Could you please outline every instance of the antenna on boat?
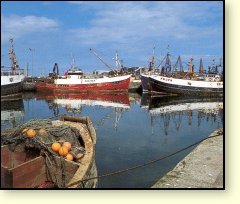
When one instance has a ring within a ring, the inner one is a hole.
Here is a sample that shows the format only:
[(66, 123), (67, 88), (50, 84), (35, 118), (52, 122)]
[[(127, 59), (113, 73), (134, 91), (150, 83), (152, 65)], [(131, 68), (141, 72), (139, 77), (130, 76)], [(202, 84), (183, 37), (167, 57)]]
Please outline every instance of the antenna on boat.
[(73, 53), (71, 53), (72, 59), (71, 69), (74, 70), (75, 64), (75, 59)]
[(119, 61), (118, 54), (118, 50), (116, 50), (116, 55), (115, 59), (116, 65), (117, 74), (118, 76), (119, 66)]
[(14, 71), (18, 69), (19, 67), (17, 59), (15, 53), (13, 46), (13, 38), (10, 38), (9, 41), (9, 51), (11, 63), (11, 69)]

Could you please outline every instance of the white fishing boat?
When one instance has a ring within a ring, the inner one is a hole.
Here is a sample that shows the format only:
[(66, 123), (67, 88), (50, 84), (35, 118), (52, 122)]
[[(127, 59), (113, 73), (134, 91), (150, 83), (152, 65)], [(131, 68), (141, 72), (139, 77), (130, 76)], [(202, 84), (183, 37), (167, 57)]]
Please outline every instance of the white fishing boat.
[[(207, 74), (201, 73), (197, 76), (193, 70), (192, 58), (189, 63), (189, 68), (188, 72), (166, 73), (159, 75), (150, 75), (149, 80), (151, 92), (164, 92), (173, 94), (184, 95), (215, 95), (222, 96), (223, 94), (223, 81), (220, 79), (222, 78), (218, 73), (217, 71), (211, 72)], [(217, 65), (216, 68), (217, 70)]]
[(23, 88), (23, 81), (25, 77), (25, 75), (24, 70), (19, 68), (18, 62), (13, 48), (13, 39), (11, 39), (9, 40), (10, 44), (10, 48), (9, 52), (11, 61), (11, 67), (9, 67), (5, 68), (5, 66), (1, 66), (1, 96), (3, 96), (15, 94), (21, 92)]

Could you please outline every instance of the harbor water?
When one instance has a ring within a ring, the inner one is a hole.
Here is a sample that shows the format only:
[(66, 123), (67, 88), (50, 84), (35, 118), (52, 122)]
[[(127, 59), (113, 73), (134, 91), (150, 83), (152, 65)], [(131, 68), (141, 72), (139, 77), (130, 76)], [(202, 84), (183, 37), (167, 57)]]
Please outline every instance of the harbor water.
[[(149, 188), (153, 185), (170, 170), (191, 151), (194, 147), (189, 148), (174, 155), (150, 164), (137, 168), (131, 170), (129, 168), (147, 163), (172, 154), (203, 139), (216, 129), (223, 127), (224, 116), (223, 103), (223, 98), (195, 98), (163, 97), (150, 96), (147, 94), (139, 95), (134, 93), (112, 94), (51, 95), (34, 93), (24, 93), (23, 98), (9, 101), (1, 101), (1, 131), (26, 122), (34, 118), (50, 118), (57, 121), (59, 115), (84, 116), (89, 116), (93, 123), (97, 133), (96, 154), (96, 164), (99, 177), (98, 182), (98, 188)], [(102, 175), (128, 169), (130, 170), (107, 176), (101, 177)]]

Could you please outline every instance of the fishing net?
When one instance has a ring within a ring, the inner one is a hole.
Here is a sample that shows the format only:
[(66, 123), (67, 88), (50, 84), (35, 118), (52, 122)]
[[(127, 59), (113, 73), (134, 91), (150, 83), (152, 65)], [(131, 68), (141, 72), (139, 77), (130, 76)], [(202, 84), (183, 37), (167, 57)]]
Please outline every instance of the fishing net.
[[(65, 168), (66, 162), (65, 158), (61, 157), (57, 153), (52, 150), (51, 146), (54, 142), (58, 142), (61, 144), (66, 141), (71, 143), (72, 147), (69, 153), (73, 155), (74, 160), (78, 160), (80, 155), (84, 155), (85, 150), (84, 145), (81, 134), (77, 128), (71, 126), (66, 124), (62, 124), (57, 126), (52, 124), (52, 121), (48, 119), (33, 119), (26, 123), (18, 126), (14, 128), (5, 130), (6, 131), (1, 132), (1, 145), (8, 145), (10, 150), (14, 151), (16, 147), (20, 144), (24, 144), (25, 150), (33, 150), (38, 151), (40, 155), (44, 156), (47, 169), (47, 176), (49, 180), (53, 181), (56, 187), (60, 188), (64, 188), (69, 180), (69, 178), (66, 178), (65, 172)], [(24, 131), (24, 130), (29, 129), (33, 129), (37, 132), (36, 136), (31, 138), (27, 137)], [(86, 126), (85, 124), (81, 124), (82, 127)], [(44, 130), (41, 134), (41, 129)]]

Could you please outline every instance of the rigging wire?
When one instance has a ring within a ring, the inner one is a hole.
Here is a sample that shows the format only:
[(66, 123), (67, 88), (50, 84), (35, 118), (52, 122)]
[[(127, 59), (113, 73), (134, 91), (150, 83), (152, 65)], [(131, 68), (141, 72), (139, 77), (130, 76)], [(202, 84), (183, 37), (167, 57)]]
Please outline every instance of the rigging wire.
[(190, 145), (175, 152), (171, 154), (158, 158), (154, 160), (149, 161), (145, 163), (133, 166), (128, 168), (122, 169), (112, 172), (100, 175), (100, 176), (93, 177), (79, 180), (69, 184), (67, 187), (70, 187), (79, 183), (82, 182), (105, 177), (111, 176), (125, 172), (139, 168), (152, 164), (157, 162), (175, 155), (196, 145), (208, 139), (216, 137), (222, 136), (222, 133), (214, 135), (213, 135), (209, 137), (202, 139), (201, 140)]

